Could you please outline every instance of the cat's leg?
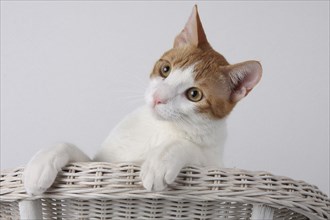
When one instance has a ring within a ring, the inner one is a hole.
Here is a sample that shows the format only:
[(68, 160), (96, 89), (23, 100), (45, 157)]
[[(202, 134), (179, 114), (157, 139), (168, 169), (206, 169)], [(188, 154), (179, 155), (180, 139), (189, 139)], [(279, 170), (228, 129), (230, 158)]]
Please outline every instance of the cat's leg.
[(275, 209), (267, 206), (258, 204), (254, 204), (253, 207), (250, 220), (257, 220), (264, 219), (271, 220), (275, 217), (274, 216)]
[(33, 195), (39, 195), (46, 191), (53, 183), (59, 171), (70, 162), (87, 162), (92, 160), (79, 149), (75, 146), (71, 144), (63, 143), (65, 144), (59, 144), (50, 149), (46, 150), (39, 151), (29, 162), (25, 168), (23, 175), (23, 180), (25, 189), (28, 194)]
[(142, 180), (142, 183), (145, 188), (150, 191), (152, 190), (157, 191), (163, 190), (167, 185), (173, 183), (182, 168), (187, 165), (189, 161), (194, 161), (194, 164), (199, 165), (203, 159), (202, 160), (203, 154), (200, 148), (189, 141), (174, 141), (163, 145), (156, 148), (150, 152), (141, 167), (141, 171), (140, 176)]
[(19, 202), (19, 207), (20, 219), (23, 220), (39, 219), (43, 219), (42, 208), (42, 203), (40, 199), (36, 199), (38, 200), (27, 200), (29, 201), (24, 200)]

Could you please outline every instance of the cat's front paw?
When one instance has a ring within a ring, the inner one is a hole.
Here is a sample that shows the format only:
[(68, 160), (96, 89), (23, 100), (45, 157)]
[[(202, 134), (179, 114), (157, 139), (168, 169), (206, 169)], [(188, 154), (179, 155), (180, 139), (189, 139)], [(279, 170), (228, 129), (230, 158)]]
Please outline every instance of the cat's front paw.
[(62, 157), (51, 152), (41, 151), (35, 155), (25, 168), (23, 175), (23, 179), (24, 185), (26, 192), (30, 195), (39, 195), (45, 192), (53, 183), (58, 173), (61, 169), (67, 162), (67, 157)]
[(148, 190), (149, 191), (160, 191), (166, 188), (169, 184), (173, 183), (180, 171), (182, 167), (178, 162), (172, 161), (165, 161), (161, 159), (156, 157), (156, 158), (146, 160), (142, 165), (140, 175), (144, 188)]

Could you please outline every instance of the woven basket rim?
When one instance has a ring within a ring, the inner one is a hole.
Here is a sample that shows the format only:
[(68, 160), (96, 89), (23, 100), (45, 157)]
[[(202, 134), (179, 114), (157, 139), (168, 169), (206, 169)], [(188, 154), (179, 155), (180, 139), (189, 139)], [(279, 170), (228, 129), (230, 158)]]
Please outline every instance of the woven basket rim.
[(24, 200), (30, 200), (42, 198), (67, 199), (130, 199), (149, 198), (173, 200), (179, 199), (200, 200), (211, 201), (211, 200), (235, 202), (239, 202), (253, 204), (264, 204), (276, 208), (287, 208), (293, 211), (314, 219), (326, 219), (330, 218), (329, 213), (330, 202), (329, 197), (318, 189), (318, 187), (307, 183), (301, 180), (297, 181), (285, 176), (277, 176), (265, 171), (249, 171), (244, 169), (234, 168), (205, 167), (189, 166), (183, 168), (174, 184), (170, 186), (162, 192), (148, 192), (142, 186), (139, 176), (140, 166), (133, 163), (118, 163), (116, 164), (104, 162), (80, 162), (67, 165), (59, 174), (53, 186), (44, 194), (40, 196), (31, 196), (27, 195), (23, 187), (22, 178), (23, 167), (12, 169), (1, 170), (0, 190), (1, 202), (10, 202)]

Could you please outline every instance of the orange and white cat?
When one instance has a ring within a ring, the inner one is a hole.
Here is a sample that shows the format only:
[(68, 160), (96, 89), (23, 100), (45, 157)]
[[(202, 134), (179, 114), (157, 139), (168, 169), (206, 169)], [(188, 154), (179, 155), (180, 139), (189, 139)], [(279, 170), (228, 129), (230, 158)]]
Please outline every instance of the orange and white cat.
[[(121, 121), (111, 132), (104, 142), (101, 149), (92, 161), (115, 162), (133, 162), (141, 165), (141, 177), (143, 185), (147, 190), (162, 190), (174, 181), (182, 167), (187, 165), (210, 166), (223, 166), (223, 150), (226, 137), (226, 118), (237, 103), (249, 93), (260, 80), (262, 73), (262, 67), (258, 61), (249, 61), (230, 65), (222, 55), (213, 50), (208, 42), (195, 5), (191, 15), (183, 30), (175, 39), (173, 48), (166, 52), (156, 63), (150, 76), (150, 82), (145, 95), (146, 105), (136, 110)], [(60, 144), (50, 149), (41, 151), (36, 154), (27, 165), (24, 174), (24, 183), (26, 191), (30, 194), (37, 195), (41, 194), (51, 186), (61, 168), (71, 162), (91, 161), (89, 157), (72, 144)]]

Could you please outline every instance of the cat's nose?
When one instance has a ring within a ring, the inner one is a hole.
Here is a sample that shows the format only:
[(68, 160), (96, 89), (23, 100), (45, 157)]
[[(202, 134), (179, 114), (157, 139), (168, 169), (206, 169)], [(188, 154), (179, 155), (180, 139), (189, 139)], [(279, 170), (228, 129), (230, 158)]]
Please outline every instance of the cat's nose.
[(158, 99), (155, 100), (155, 105), (162, 104), (162, 100)]
[(153, 98), (154, 101), (153, 105), (154, 103), (154, 107), (157, 105), (162, 104), (166, 104), (167, 103), (167, 99), (161, 98), (160, 97), (155, 95)]

